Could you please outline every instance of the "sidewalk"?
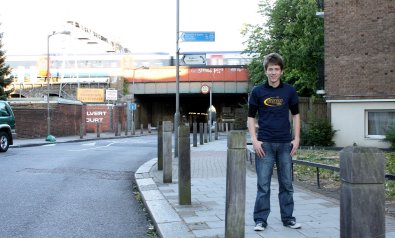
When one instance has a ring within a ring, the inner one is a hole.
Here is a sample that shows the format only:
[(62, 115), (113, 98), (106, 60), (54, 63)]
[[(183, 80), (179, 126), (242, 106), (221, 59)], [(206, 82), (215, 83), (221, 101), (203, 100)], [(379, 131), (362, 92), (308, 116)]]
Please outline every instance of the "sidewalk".
[[(227, 146), (227, 140), (225, 136), (221, 136), (218, 140), (201, 145), (198, 142), (198, 147), (191, 147), (191, 189), (192, 205), (178, 205), (178, 185), (177, 181), (178, 171), (178, 165), (177, 158), (173, 158), (173, 182), (164, 184), (162, 171), (157, 170), (157, 159), (155, 158), (141, 166), (135, 175), (137, 184), (147, 207), (154, 221), (158, 234), (163, 238), (210, 237), (224, 237), (225, 229), (226, 166)], [(247, 169), (246, 190), (245, 237), (267, 237), (280, 238), (284, 237), (303, 238), (318, 238), (340, 237), (340, 210), (339, 201), (312, 192), (295, 185), (294, 190), (295, 209), (294, 215), (302, 225), (302, 229), (293, 230), (283, 226), (280, 217), (277, 195), (278, 191), (278, 184), (276, 179), (272, 180), (271, 203), (272, 209), (268, 222), (268, 228), (262, 232), (253, 232), (254, 222), (252, 216), (256, 192), (256, 175), (251, 166)], [(395, 219), (386, 216), (386, 238), (395, 237)]]

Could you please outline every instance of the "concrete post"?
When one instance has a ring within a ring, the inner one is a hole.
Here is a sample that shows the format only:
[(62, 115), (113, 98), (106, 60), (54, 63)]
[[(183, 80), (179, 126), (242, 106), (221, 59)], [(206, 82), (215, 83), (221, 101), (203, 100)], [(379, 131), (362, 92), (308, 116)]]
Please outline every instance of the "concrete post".
[(141, 124), (140, 129), (140, 134), (143, 134), (143, 124)]
[(246, 149), (246, 136), (244, 131), (231, 131), (228, 136), (227, 164), (226, 185), (225, 229), (225, 238), (236, 238), (245, 237), (245, 206), (246, 198), (245, 194), (246, 190), (246, 158), (247, 154)]
[(191, 205), (191, 163), (190, 140), (190, 130), (189, 125), (179, 125), (179, 155), (178, 160), (179, 160), (178, 173), (178, 177), (179, 199), (179, 205)]
[(347, 238), (374, 237), (385, 237), (385, 192), (384, 188), (385, 176), (384, 170), (385, 166), (385, 158), (382, 152), (376, 148), (349, 146), (340, 151), (340, 175), (341, 179), (340, 210), (340, 238)]
[(229, 126), (228, 128), (229, 123), (225, 123), (225, 130), (227, 134), (229, 131)]
[(172, 125), (171, 121), (163, 121), (162, 128), (163, 149), (163, 183), (171, 183), (172, 181)]
[(152, 127), (151, 129), (151, 123), (148, 123), (148, 133), (152, 133), (151, 132)]
[(98, 121), (96, 124), (96, 129), (97, 137), (99, 138), (100, 137), (101, 125)]
[(128, 134), (128, 123), (129, 122), (125, 121), (125, 136), (129, 135)]
[(195, 121), (193, 124), (193, 147), (197, 147), (197, 124)]
[(204, 135), (203, 134), (204, 137), (204, 143), (208, 143), (207, 132), (207, 123), (204, 123), (204, 133), (203, 131)]
[(158, 171), (163, 170), (163, 142), (162, 125), (162, 121), (159, 121), (158, 124), (158, 157)]
[(85, 130), (85, 126), (84, 123), (80, 123), (80, 139), (83, 139), (84, 134)]
[(204, 128), (203, 123), (199, 123), (199, 127), (200, 141), (200, 145), (203, 145), (204, 144), (203, 139), (203, 134)]

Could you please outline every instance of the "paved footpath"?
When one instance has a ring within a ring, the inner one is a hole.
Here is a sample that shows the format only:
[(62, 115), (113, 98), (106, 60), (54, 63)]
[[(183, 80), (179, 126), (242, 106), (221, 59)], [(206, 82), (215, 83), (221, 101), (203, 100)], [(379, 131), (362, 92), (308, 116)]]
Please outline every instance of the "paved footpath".
[[(191, 148), (191, 189), (192, 205), (178, 205), (178, 185), (177, 181), (178, 169), (177, 158), (173, 159), (172, 183), (163, 183), (163, 172), (157, 170), (157, 159), (155, 158), (143, 165), (136, 173), (136, 180), (144, 201), (154, 221), (158, 232), (161, 237), (169, 238), (206, 237), (224, 237), (225, 229), (225, 208), (227, 140), (225, 136), (221, 136), (218, 140)], [(253, 232), (254, 222), (252, 216), (256, 192), (256, 175), (251, 167), (247, 169), (246, 190), (245, 237), (265, 237), (280, 238), (284, 237), (301, 238), (325, 238), (340, 237), (340, 210), (339, 201), (307, 190), (295, 185), (294, 199), (295, 205), (294, 215), (298, 222), (302, 224), (302, 229), (295, 230), (284, 227), (281, 222), (277, 197), (278, 191), (278, 184), (276, 179), (272, 180), (271, 192), (272, 196), (271, 202), (272, 210), (268, 220), (268, 228), (262, 232)], [(395, 238), (395, 219), (386, 216), (386, 238)]]

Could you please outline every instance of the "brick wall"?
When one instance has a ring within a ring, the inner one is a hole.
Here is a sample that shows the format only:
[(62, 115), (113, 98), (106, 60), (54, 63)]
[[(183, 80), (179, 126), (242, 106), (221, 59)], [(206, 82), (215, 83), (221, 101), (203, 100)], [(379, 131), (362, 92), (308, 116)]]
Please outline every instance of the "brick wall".
[[(84, 133), (96, 133), (96, 121), (101, 122), (101, 132), (114, 132), (118, 125), (118, 122), (121, 123), (121, 130), (124, 131), (126, 124), (126, 105), (113, 106), (112, 108), (106, 105), (86, 105), (74, 104), (50, 103), (50, 118), (51, 134), (56, 137), (65, 136), (80, 135), (80, 129), (81, 123), (84, 123), (85, 131)], [(15, 115), (16, 123), (17, 138), (45, 138), (47, 135), (47, 103), (11, 103)]]
[[(91, 133), (96, 133), (96, 129), (97, 123), (101, 123), (101, 132), (114, 132), (120, 122), (121, 126), (121, 130), (125, 131), (126, 123), (126, 105), (113, 106), (109, 105), (97, 104), (98, 105), (92, 104), (90, 105), (86, 105), (86, 109), (85, 116), (86, 114), (85, 122), (86, 132)], [(136, 125), (136, 128), (139, 128), (140, 125)]]
[[(19, 138), (38, 138), (47, 136), (47, 104), (43, 103), (35, 103), (33, 104), (28, 103), (24, 104), (11, 104), (15, 115), (17, 136)], [(51, 134), (55, 136), (64, 136), (79, 135), (80, 131), (80, 123), (84, 121), (84, 116), (83, 112), (85, 106), (81, 105), (67, 104), (50, 104), (50, 118)]]
[(395, 98), (395, 5), (394, 1), (384, 0), (325, 0), (325, 89), (328, 99), (352, 99), (375, 98)]

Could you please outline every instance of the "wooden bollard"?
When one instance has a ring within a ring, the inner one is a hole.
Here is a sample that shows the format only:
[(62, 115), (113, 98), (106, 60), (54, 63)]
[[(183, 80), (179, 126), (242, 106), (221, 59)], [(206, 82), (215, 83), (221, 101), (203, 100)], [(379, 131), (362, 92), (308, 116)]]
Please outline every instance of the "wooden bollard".
[(163, 170), (163, 141), (162, 126), (162, 122), (161, 120), (158, 124), (158, 160), (158, 171)]
[(340, 175), (341, 181), (340, 208), (340, 238), (347, 238), (372, 237), (385, 237), (385, 188), (384, 190), (385, 175), (384, 171), (385, 165), (385, 158), (383, 153), (379, 149), (365, 147), (349, 146), (340, 151)]
[(193, 124), (193, 147), (197, 147), (197, 124), (195, 121)]
[(99, 139), (100, 136), (101, 126), (99, 122), (97, 122), (96, 125), (96, 130), (97, 136)]
[(199, 127), (200, 141), (200, 145), (203, 145), (204, 144), (203, 139), (203, 134), (204, 128), (203, 123), (199, 123)]
[(191, 205), (191, 164), (190, 141), (190, 132), (189, 134), (190, 129), (188, 125), (179, 125), (179, 155), (178, 177), (179, 199), (179, 205)]
[(162, 128), (163, 149), (163, 183), (172, 183), (172, 122), (170, 121), (163, 121)]
[(225, 238), (236, 238), (245, 237), (245, 203), (246, 199), (245, 195), (246, 189), (246, 136), (244, 131), (230, 131), (228, 138), (227, 163), (226, 184), (226, 193), (225, 226)]

